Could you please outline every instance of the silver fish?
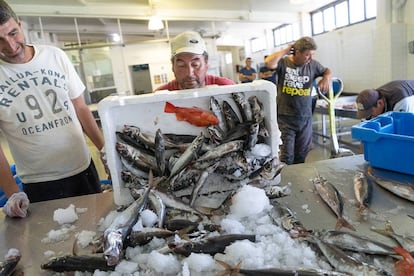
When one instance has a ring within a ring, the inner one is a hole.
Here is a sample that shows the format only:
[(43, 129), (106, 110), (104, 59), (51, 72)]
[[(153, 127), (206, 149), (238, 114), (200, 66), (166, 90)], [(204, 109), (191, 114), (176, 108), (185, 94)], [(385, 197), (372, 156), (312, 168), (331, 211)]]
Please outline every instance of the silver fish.
[(394, 194), (400, 197), (408, 200), (414, 202), (414, 184), (406, 183), (401, 183), (396, 181), (392, 181), (388, 180), (375, 176), (372, 170), (372, 167), (369, 166), (367, 172), (367, 176), (380, 186)]
[(145, 245), (146, 244), (150, 242), (154, 237), (159, 238), (167, 238), (175, 235), (175, 232), (166, 229), (150, 227), (150, 228), (146, 227), (139, 231), (132, 231), (128, 238), (128, 246), (132, 247)]
[(355, 231), (355, 229), (343, 216), (343, 200), (341, 195), (337, 189), (329, 182), (319, 176), (312, 180), (316, 190), (325, 203), (327, 204), (337, 217), (337, 221), (335, 229), (338, 230), (343, 226)]
[(94, 272), (95, 270), (104, 271), (115, 271), (115, 265), (111, 265), (107, 264), (106, 260), (101, 256), (95, 256), (83, 255), (79, 256), (65, 255), (67, 256), (56, 257), (52, 258), (52, 259), (45, 263), (41, 264), (41, 269), (48, 270), (58, 272), (72, 272), (70, 271)]
[(250, 150), (256, 145), (258, 141), (259, 127), (259, 123), (252, 123), (249, 128), (249, 132), (247, 140), (247, 149)]
[(247, 234), (229, 234), (225, 235), (217, 236), (202, 240), (194, 241), (190, 241), (172, 242), (168, 245), (174, 253), (188, 257), (192, 253), (201, 253), (213, 255), (217, 253), (223, 253), (225, 248), (232, 243), (239, 240), (249, 240), (255, 243), (256, 239), (256, 236)]
[(165, 140), (160, 129), (157, 129), (155, 137), (155, 157), (157, 165), (161, 175), (164, 175), (166, 167), (165, 146)]
[(219, 123), (218, 126), (222, 131), (223, 133), (227, 133), (227, 131), (228, 131), (225, 117), (224, 112), (218, 101), (214, 96), (210, 97), (210, 109), (214, 115), (218, 118)]
[(236, 125), (240, 124), (240, 119), (237, 114), (229, 103), (225, 100), (223, 100), (222, 105), (228, 132), (236, 127)]
[(193, 190), (190, 197), (190, 201), (189, 202), (190, 206), (194, 206), (194, 204), (201, 189), (205, 183), (208, 177), (214, 172), (218, 165), (218, 162), (214, 164), (213, 165), (202, 172), (199, 179), (198, 179), (197, 183), (195, 183)]
[(279, 158), (278, 157), (274, 157), (266, 162), (258, 169), (253, 172), (249, 175), (249, 180), (250, 182), (259, 180), (259, 181), (263, 180), (267, 180), (268, 181), (272, 180), (281, 173), (282, 169), (287, 165), (283, 162), (280, 162)]
[(142, 132), (140, 128), (135, 126), (129, 125), (125, 125), (121, 131), (124, 134), (135, 140), (138, 144), (142, 144), (143, 145), (148, 149), (153, 151), (155, 147), (154, 137), (143, 132)]
[[(15, 275), (14, 273), (19, 262), (21, 258), (21, 256), (20, 252), (16, 249), (9, 249), (8, 253), (5, 260), (1, 262), (0, 263), (0, 275), (3, 276)], [(16, 275), (21, 275), (17, 273), (16, 273)]]
[(179, 210), (202, 216), (206, 215), (204, 214), (198, 210), (192, 207), (188, 204), (170, 194), (165, 193), (158, 190), (154, 190), (153, 192), (159, 196), (166, 206), (170, 208)]
[(153, 180), (152, 173), (150, 170), (150, 184), (147, 188), (143, 196), (136, 200), (117, 216), (107, 229), (104, 232), (104, 255), (108, 265), (111, 266), (118, 264), (123, 254), (123, 250), (125, 241), (131, 230), (133, 226), (137, 221), (141, 212), (146, 208), (148, 200), (149, 194), (152, 188), (158, 184)]
[(129, 162), (134, 166), (139, 169), (148, 172), (149, 170), (153, 170), (158, 175), (159, 175), (159, 171), (155, 157), (151, 155), (145, 153), (134, 147), (124, 143), (120, 142), (116, 142), (116, 149), (120, 156), (122, 157)]
[(399, 234), (396, 233), (390, 223), (386, 223), (385, 227), (386, 228), (382, 229), (371, 228), (371, 230), (375, 232), (391, 238), (395, 240), (399, 245), (405, 249), (410, 252), (414, 252), (414, 237), (412, 236), (407, 236)]
[(396, 255), (392, 245), (388, 245), (372, 239), (361, 235), (354, 232), (346, 231), (339, 231), (331, 230), (329, 231), (323, 231), (318, 233), (319, 238), (344, 250), (348, 250), (361, 253), (381, 255)]
[(252, 109), (248, 101), (245, 97), (245, 94), (242, 92), (235, 92), (237, 93), (232, 93), (232, 96), (234, 100), (238, 107), (242, 117), (243, 122), (249, 122), (253, 120), (253, 114)]
[(215, 260), (225, 268), (225, 272), (220, 272), (220, 275), (233, 275), (256, 276), (306, 276), (349, 276), (349, 273), (344, 273), (338, 272), (319, 269), (301, 269), (303, 268), (293, 269), (289, 270), (289, 269), (274, 268), (252, 269), (245, 269), (241, 268), (241, 262), (234, 267), (233, 267), (226, 263), (219, 260)]
[(264, 119), (265, 118), (265, 114), (264, 112), (262, 103), (261, 103), (256, 95), (255, 95), (248, 98), (248, 101), (251, 107), (253, 116), (253, 121), (260, 124)]
[(200, 170), (196, 169), (192, 169), (188, 167), (186, 167), (180, 172), (171, 179), (168, 186), (168, 190), (173, 191), (178, 191), (193, 185), (195, 183), (196, 183), (200, 176), (201, 172)]
[(175, 163), (171, 170), (169, 178), (171, 179), (173, 176), (177, 174), (182, 170), (191, 162), (195, 159), (196, 159), (201, 149), (205, 138), (202, 132), (199, 136), (197, 136), (191, 144), (184, 152)]
[(346, 254), (341, 250), (335, 246), (331, 244), (325, 242), (318, 238), (314, 238), (318, 246), (331, 265), (338, 271), (346, 273), (350, 273), (352, 275), (368, 276), (383, 275), (393, 275), (383, 270), (362, 262)]
[(369, 204), (369, 200), (372, 190), (371, 192), (371, 187), (368, 182), (363, 172), (357, 172), (353, 178), (355, 199), (356, 198), (359, 205), (359, 212), (362, 216), (365, 210), (369, 210), (368, 206)]
[(210, 139), (212, 143), (217, 144), (221, 143), (221, 142), (225, 136), (225, 134), (221, 129), (221, 128), (216, 125), (212, 125), (207, 127), (207, 132), (209, 133)]
[(208, 151), (199, 157), (196, 161), (199, 162), (220, 158), (229, 153), (242, 150), (244, 147), (244, 141), (242, 140), (235, 140), (220, 145)]
[(135, 165), (121, 156), (120, 158), (122, 164), (127, 171), (131, 172), (132, 175), (139, 177), (146, 178), (147, 180), (148, 176), (148, 172), (142, 171), (142, 170), (137, 168)]
[(149, 195), (149, 204), (156, 213), (158, 217), (158, 227), (163, 227), (165, 221), (166, 213), (166, 206), (161, 197), (157, 194), (153, 192), (153, 190), (152, 189)]
[(148, 185), (148, 180), (147, 178), (142, 176), (138, 176), (129, 171), (125, 170), (122, 170), (121, 173), (121, 178), (125, 183), (125, 187), (130, 188), (143, 188)]
[(309, 235), (309, 232), (304, 226), (298, 219), (293, 211), (285, 205), (280, 203), (276, 200), (272, 200), (271, 203), (273, 207), (269, 212), (270, 216), (276, 224), (286, 230), (292, 238), (304, 237)]

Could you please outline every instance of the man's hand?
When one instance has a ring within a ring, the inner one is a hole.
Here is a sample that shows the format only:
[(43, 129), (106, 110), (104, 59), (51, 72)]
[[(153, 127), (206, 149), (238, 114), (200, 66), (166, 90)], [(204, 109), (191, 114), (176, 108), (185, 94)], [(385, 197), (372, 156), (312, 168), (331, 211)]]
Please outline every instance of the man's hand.
[(29, 206), (29, 200), (25, 192), (19, 192), (12, 194), (3, 208), (3, 210), (7, 216), (12, 217), (20, 217), (22, 218), (27, 216), (27, 210)]

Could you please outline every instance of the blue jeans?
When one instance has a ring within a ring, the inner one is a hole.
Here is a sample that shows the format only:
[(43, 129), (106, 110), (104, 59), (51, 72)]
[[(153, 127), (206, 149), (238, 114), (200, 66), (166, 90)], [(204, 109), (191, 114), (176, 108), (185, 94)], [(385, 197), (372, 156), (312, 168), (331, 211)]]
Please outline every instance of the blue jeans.
[(287, 164), (291, 164), (304, 163), (307, 155), (310, 150), (311, 146), (312, 136), (312, 117), (301, 117), (282, 115), (278, 115), (278, 125), (281, 132), (281, 136), (282, 144), (280, 148), (280, 161), (281, 161)]

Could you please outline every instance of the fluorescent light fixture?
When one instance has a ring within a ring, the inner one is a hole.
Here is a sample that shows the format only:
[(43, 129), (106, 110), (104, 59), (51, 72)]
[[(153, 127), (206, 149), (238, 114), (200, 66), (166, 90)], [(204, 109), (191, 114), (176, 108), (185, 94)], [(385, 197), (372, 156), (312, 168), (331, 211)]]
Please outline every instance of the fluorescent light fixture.
[(114, 34), (110, 34), (110, 36), (113, 42), (120, 42), (121, 40), (121, 38), (119, 34), (117, 33), (112, 33)]
[(148, 24), (148, 29), (151, 30), (160, 30), (164, 28), (164, 26), (163, 22), (160, 17), (154, 15), (150, 17)]

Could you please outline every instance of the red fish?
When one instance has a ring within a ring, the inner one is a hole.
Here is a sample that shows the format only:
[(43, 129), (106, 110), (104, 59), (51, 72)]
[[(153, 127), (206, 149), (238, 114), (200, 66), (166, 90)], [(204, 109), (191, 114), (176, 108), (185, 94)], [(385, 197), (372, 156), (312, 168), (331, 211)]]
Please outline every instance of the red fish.
[(178, 107), (169, 102), (166, 102), (164, 112), (169, 113), (175, 113), (178, 121), (186, 121), (193, 125), (198, 126), (204, 126), (217, 125), (219, 122), (217, 117), (212, 113), (206, 110), (196, 107)]
[(394, 251), (403, 257), (403, 259), (396, 262), (395, 266), (397, 274), (397, 276), (407, 276), (414, 275), (414, 259), (408, 251), (401, 247), (394, 247)]

